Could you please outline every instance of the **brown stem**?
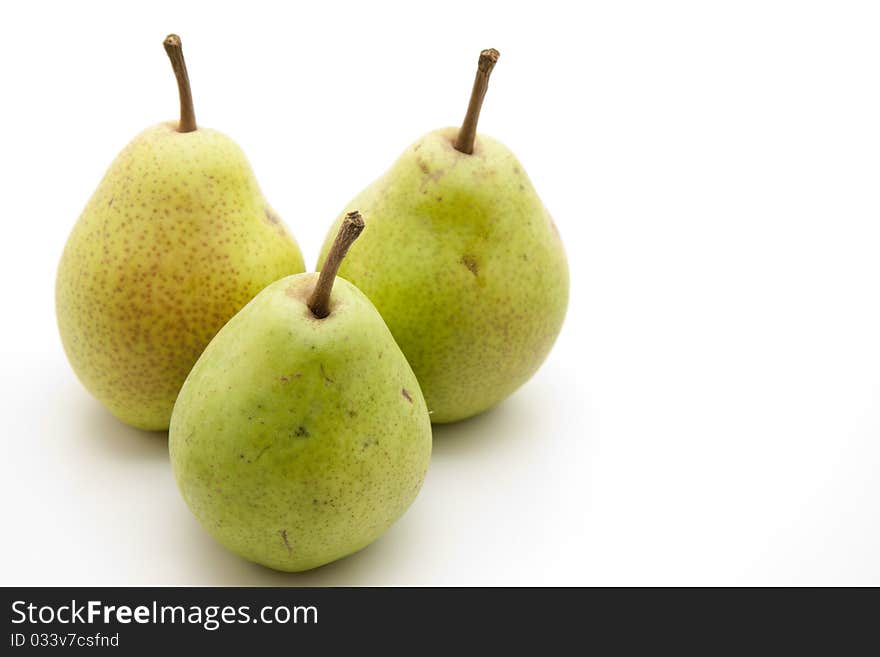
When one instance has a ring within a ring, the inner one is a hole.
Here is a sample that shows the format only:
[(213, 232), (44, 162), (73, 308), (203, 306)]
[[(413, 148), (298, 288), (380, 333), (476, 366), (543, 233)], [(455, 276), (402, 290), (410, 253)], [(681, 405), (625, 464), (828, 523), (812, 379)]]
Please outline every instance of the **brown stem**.
[(182, 45), (180, 37), (174, 34), (169, 34), (164, 41), (164, 48), (169, 58), (177, 80), (180, 100), (180, 118), (178, 131), (183, 133), (197, 130), (190, 84), (182, 49)]
[(466, 115), (454, 144), (455, 149), (466, 154), (473, 154), (476, 131), (483, 100), (487, 90), (490, 75), (500, 56), (499, 52), (493, 48), (481, 51), (478, 63), (478, 67)]
[(309, 308), (315, 317), (322, 319), (329, 315), (329, 306), (330, 296), (337, 272), (349, 248), (358, 237), (363, 230), (365, 225), (363, 219), (358, 211), (348, 212), (344, 219), (334, 242), (327, 256), (314, 289), (307, 302)]

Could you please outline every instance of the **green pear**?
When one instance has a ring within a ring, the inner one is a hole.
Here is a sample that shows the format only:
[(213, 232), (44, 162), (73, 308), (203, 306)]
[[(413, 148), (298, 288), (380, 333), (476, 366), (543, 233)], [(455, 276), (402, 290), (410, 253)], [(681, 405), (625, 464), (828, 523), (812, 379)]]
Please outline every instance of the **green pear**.
[(348, 214), (319, 277), (306, 273), (283, 278), (264, 289), (221, 330), (204, 351), (183, 386), (172, 416), (169, 440), (172, 468), (185, 501), (205, 529), (222, 545), (242, 557), (277, 570), (299, 571), (317, 567), (355, 552), (373, 542), (401, 516), (415, 498), (423, 482), (431, 453), (431, 423), (418, 381), (375, 307), (353, 284), (335, 276), (341, 259), (364, 225), (360, 215)]
[[(535, 191), (521, 164), (505, 145), (476, 133), (476, 123), (497, 51), (482, 51), (467, 115), (461, 129), (447, 128), (429, 133), (410, 146), (389, 170), (351, 202), (371, 218), (370, 232), (359, 242), (357, 251), (344, 261), (339, 274), (357, 285), (377, 307), (417, 375), (435, 423), (456, 421), (480, 413), (510, 395), (540, 367), (559, 333), (567, 307), (569, 284), (567, 260), (556, 226)], [(341, 217), (331, 230), (320, 259), (324, 258)]]
[(221, 133), (196, 126), (189, 83), (179, 38), (172, 34), (164, 42), (179, 84), (181, 121), (159, 124), (140, 133), (115, 159), (72, 230), (61, 259), (56, 282), (56, 313), (63, 346), (74, 370), (86, 388), (122, 421), (142, 429), (167, 430), (176, 395), (195, 361), (216, 332), (261, 289), (278, 278), (305, 270), (299, 247), (264, 198), (245, 155), (233, 141)]

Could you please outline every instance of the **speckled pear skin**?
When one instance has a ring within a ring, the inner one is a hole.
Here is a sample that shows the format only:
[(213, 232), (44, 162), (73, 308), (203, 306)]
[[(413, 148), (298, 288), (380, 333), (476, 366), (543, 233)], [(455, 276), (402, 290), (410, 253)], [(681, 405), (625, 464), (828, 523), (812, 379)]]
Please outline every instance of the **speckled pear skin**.
[(175, 123), (163, 123), (143, 131), (116, 157), (74, 227), (63, 252), (56, 280), (56, 313), (62, 341), (71, 365), (86, 388), (123, 422), (142, 429), (167, 430), (175, 398), (193, 364), (216, 332), (266, 285), (284, 276), (305, 270), (300, 249), (264, 198), (242, 150), (224, 134), (205, 128), (186, 133), (177, 132)]
[[(557, 229), (516, 157), (502, 143), (478, 134), (473, 155), (462, 154), (453, 147), (458, 128), (445, 128), (428, 134), (410, 146), (387, 172), (348, 204), (370, 218), (370, 226), (338, 271), (368, 296), (380, 312), (417, 375), (434, 423), (452, 422), (480, 413), (507, 397), (533, 375), (548, 354), (560, 330), (567, 307), (569, 284), (567, 260)], [(319, 261), (323, 263), (343, 216), (329, 230)]]
[(372, 303), (350, 283), (337, 277), (330, 298), (330, 316), (317, 320), (305, 304), (318, 275), (303, 274), (284, 278), (262, 291), (218, 333), (195, 365), (181, 391), (172, 416), (169, 441), (172, 467), (185, 501), (206, 530), (225, 547), (244, 558), (281, 571), (302, 571), (320, 566), (362, 549), (383, 534), (413, 502), (424, 480), (431, 452), (431, 425), (416, 377)]

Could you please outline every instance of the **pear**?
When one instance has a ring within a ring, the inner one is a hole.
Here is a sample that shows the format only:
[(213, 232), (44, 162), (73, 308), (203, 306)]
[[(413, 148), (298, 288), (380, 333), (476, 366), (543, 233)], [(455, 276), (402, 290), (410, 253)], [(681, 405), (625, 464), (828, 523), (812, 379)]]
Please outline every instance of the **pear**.
[(305, 270), (299, 247), (264, 198), (245, 155), (235, 143), (222, 133), (196, 126), (189, 81), (179, 37), (170, 34), (164, 43), (178, 81), (181, 109), (180, 120), (150, 127), (132, 140), (110, 166), (73, 229), (63, 253), (56, 278), (56, 313), (62, 342), (72, 367), (85, 387), (119, 419), (140, 429), (167, 430), (175, 398), (191, 367), (216, 332), (261, 289), (278, 278)]
[(303, 274), (285, 277), (264, 289), (221, 330), (204, 351), (183, 386), (173, 412), (169, 440), (172, 468), (184, 499), (201, 524), (222, 545), (242, 557), (277, 570), (300, 571), (326, 564), (363, 548), (384, 533), (412, 503), (424, 480), (431, 452), (431, 426), (425, 402), (413, 372), (374, 306), (353, 284), (335, 276), (340, 261), (365, 224), (358, 213), (347, 214), (320, 276)]
[[(482, 51), (468, 109), (461, 129), (447, 128), (428, 133), (409, 147), (384, 175), (351, 201), (371, 218), (370, 230), (343, 264), (339, 274), (354, 283), (377, 307), (417, 375), (435, 423), (452, 422), (480, 413), (510, 395), (540, 367), (559, 333), (567, 307), (569, 284), (567, 261), (557, 228), (516, 157), (498, 141), (476, 133), (476, 126), (491, 71), (499, 56), (495, 49)], [(331, 230), (321, 256), (325, 257), (341, 217)]]

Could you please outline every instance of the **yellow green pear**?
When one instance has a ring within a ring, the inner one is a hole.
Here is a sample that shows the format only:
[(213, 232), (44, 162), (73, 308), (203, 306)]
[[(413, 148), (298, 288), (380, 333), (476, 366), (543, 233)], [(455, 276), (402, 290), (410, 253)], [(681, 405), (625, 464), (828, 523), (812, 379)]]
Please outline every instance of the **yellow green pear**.
[(218, 330), (266, 285), (288, 274), (305, 271), (300, 248), (264, 198), (243, 151), (226, 135), (196, 125), (189, 82), (179, 37), (171, 34), (164, 43), (178, 81), (181, 109), (180, 121), (156, 124), (135, 137), (114, 160), (73, 229), (61, 258), (56, 281), (56, 313), (63, 346), (72, 366), (84, 386), (120, 420), (137, 428), (167, 430), (175, 399), (191, 367)]
[[(478, 116), (498, 51), (483, 50), (463, 127), (432, 131), (411, 145), (390, 169), (350, 203), (371, 218), (370, 230), (340, 268), (340, 275), (355, 284), (376, 305), (418, 378), (434, 423), (452, 422), (477, 414), (500, 402), (531, 377), (547, 356), (561, 328), (567, 307), (569, 284), (567, 260), (557, 228), (517, 158), (499, 141), (475, 133)], [(319, 264), (329, 248), (341, 217), (329, 231)]]
[(431, 424), (418, 381), (375, 307), (353, 284), (335, 276), (340, 261), (365, 225), (359, 214), (348, 214), (320, 275), (302, 274), (286, 277), (265, 288), (220, 331), (205, 350), (185, 382), (175, 406), (169, 434), (170, 461), (184, 500), (205, 529), (227, 549), (252, 561), (286, 572), (311, 569), (355, 552), (378, 538), (403, 514), (415, 498), (423, 482), (431, 455)]

